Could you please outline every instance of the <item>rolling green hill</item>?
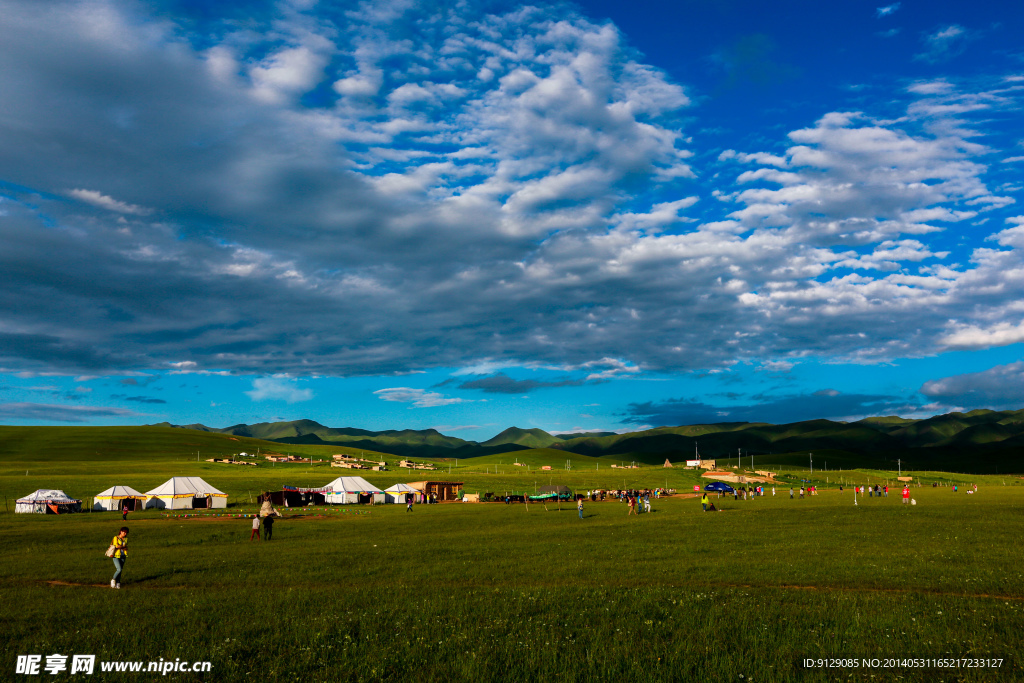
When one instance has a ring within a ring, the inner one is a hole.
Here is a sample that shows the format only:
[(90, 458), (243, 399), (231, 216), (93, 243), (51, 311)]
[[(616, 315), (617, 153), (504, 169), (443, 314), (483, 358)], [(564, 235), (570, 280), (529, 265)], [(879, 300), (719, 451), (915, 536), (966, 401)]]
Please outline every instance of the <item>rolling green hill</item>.
[(525, 430), (515, 427), (510, 427), (491, 439), (479, 444), (484, 447), (511, 444), (521, 445), (530, 448), (545, 448), (561, 440), (540, 429), (533, 429)]
[(695, 456), (737, 462), (739, 454), (757, 456), (764, 465), (806, 459), (809, 453), (833, 453), (833, 459), (896, 468), (898, 460), (914, 467), (985, 473), (1024, 471), (1024, 411), (977, 410), (966, 413), (951, 413), (914, 421), (896, 416), (873, 417), (850, 423), (820, 419), (778, 425), (766, 423), (725, 423), (663, 427), (621, 434), (607, 432), (553, 435), (539, 429), (509, 428), (482, 444), (445, 435), (433, 429), (372, 431), (353, 428), (331, 428), (310, 420), (235, 426), (219, 429), (198, 425), (182, 428), (164, 423), (153, 428), (194, 430), (198, 433), (264, 440), (293, 447), (342, 447), (412, 458), (459, 460), (492, 456), (530, 449), (550, 449), (594, 458), (660, 464), (667, 459), (675, 463)]

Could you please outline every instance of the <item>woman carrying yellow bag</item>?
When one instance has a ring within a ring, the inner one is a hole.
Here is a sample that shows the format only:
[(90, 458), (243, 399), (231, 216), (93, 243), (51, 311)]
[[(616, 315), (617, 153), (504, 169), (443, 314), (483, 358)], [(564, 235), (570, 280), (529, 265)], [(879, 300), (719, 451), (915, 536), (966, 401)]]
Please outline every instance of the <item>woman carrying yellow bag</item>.
[(121, 589), (120, 579), (127, 557), (127, 537), (130, 530), (126, 527), (122, 527), (117, 536), (113, 537), (111, 544), (113, 562), (116, 570), (111, 581), (111, 588)]

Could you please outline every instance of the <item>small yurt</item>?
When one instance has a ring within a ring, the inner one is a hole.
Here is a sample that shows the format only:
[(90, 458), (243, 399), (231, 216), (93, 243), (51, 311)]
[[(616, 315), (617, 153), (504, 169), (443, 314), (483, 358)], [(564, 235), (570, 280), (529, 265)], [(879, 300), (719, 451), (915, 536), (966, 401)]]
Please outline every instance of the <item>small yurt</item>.
[(170, 509), (190, 509), (227, 508), (227, 495), (208, 484), (200, 477), (173, 477), (160, 486), (145, 493), (149, 498), (146, 504), (146, 508)]
[(418, 490), (404, 483), (398, 483), (384, 490), (386, 503), (397, 504), (405, 504), (411, 500), (414, 502), (418, 499), (415, 497), (419, 494)]
[(131, 487), (116, 485), (94, 496), (94, 503), (92, 509), (96, 511), (111, 511), (120, 512), (126, 506), (130, 512), (140, 511), (145, 507), (146, 495), (139, 492)]
[(40, 489), (31, 494), (16, 500), (15, 513), (57, 514), (63, 514), (81, 511), (81, 500), (73, 499), (60, 490)]
[(331, 491), (324, 491), (323, 494), (327, 503), (332, 504), (381, 504), (385, 502), (385, 493), (361, 477), (339, 477), (323, 487)]

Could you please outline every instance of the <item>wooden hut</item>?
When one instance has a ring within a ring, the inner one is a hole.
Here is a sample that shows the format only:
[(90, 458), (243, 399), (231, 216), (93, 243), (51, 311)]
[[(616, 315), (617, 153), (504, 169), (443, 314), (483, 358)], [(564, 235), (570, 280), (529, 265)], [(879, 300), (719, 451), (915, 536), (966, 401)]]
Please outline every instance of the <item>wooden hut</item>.
[(408, 485), (426, 496), (433, 496), (439, 501), (453, 501), (461, 498), (460, 492), (463, 486), (463, 482), (447, 481), (422, 481), (418, 482), (410, 482)]

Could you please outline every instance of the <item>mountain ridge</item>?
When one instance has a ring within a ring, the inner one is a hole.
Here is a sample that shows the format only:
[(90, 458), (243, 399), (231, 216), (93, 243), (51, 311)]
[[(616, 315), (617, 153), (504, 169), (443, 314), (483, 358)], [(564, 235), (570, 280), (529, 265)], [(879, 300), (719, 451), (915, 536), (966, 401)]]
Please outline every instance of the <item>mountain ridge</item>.
[(739, 422), (668, 426), (621, 434), (607, 432), (553, 435), (541, 429), (510, 427), (482, 443), (445, 435), (435, 429), (370, 431), (351, 427), (330, 428), (310, 419), (213, 428), (198, 424), (181, 426), (168, 423), (155, 425), (251, 437), (284, 443), (332, 445), (371, 450), (406, 457), (433, 458), (470, 458), (525, 449), (546, 448), (597, 457), (636, 460), (656, 464), (693, 458), (736, 459), (741, 453), (746, 456), (779, 453), (836, 453), (834, 457), (865, 458), (879, 462), (900, 461), (926, 466), (961, 467), (965, 458), (983, 457), (995, 463), (1000, 471), (1024, 470), (1024, 410), (998, 411), (983, 409), (966, 412), (953, 412), (922, 419), (882, 416), (847, 422), (818, 419), (782, 424)]

